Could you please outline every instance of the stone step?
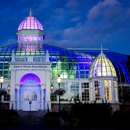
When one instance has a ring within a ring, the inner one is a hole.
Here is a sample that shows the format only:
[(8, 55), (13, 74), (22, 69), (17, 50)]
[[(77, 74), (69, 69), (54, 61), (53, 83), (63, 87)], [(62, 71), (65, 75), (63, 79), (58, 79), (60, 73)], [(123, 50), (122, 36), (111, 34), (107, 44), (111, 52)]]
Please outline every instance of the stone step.
[(20, 119), (21, 123), (24, 124), (42, 124), (43, 122), (43, 120), (45, 113), (44, 111), (30, 111), (32, 112), (26, 111), (18, 111), (18, 112)]

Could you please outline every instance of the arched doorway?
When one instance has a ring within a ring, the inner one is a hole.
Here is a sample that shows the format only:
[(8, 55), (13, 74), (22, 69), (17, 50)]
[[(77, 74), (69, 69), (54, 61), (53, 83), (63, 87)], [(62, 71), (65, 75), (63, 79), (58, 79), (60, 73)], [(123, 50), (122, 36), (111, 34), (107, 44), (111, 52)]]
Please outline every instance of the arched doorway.
[(40, 104), (41, 106), (40, 98), (41, 92), (40, 94), (41, 85), (40, 87), (40, 82), (41, 82), (38, 76), (32, 73), (29, 73), (25, 75), (21, 78), (20, 83), (21, 84), (20, 87), (20, 106), (21, 110), (26, 111), (36, 111), (40, 110)]

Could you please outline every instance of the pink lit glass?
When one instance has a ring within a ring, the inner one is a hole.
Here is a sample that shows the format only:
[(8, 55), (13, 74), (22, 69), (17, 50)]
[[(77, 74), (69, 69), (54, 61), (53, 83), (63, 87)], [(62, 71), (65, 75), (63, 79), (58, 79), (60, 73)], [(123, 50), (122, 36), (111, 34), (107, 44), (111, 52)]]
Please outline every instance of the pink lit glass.
[(42, 36), (39, 36), (38, 39), (41, 43), (42, 41)]
[(18, 30), (25, 29), (36, 29), (43, 30), (43, 28), (40, 22), (34, 17), (26, 17), (25, 20), (23, 20), (20, 24), (18, 28)]
[(34, 78), (37, 82), (39, 85), (41, 82), (40, 78), (36, 75), (32, 73), (27, 73), (29, 74), (26, 74), (21, 78), (20, 83), (23, 84), (26, 79), (29, 78)]
[(29, 41), (32, 41), (32, 36), (30, 36), (28, 37)]
[(37, 41), (37, 36), (33, 36), (33, 41)]
[(24, 36), (24, 41), (28, 41), (28, 36)]
[(19, 41), (22, 41), (22, 36), (19, 36)]
[(26, 47), (26, 51), (36, 51), (36, 45), (27, 45)]

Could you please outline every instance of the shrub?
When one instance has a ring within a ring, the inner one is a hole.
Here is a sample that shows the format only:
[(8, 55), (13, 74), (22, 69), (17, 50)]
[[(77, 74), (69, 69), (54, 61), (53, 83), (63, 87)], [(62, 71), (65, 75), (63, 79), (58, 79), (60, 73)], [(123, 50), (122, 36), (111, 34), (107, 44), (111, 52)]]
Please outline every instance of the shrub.
[(102, 123), (102, 124), (106, 125), (107, 121), (109, 121), (110, 118), (112, 114), (112, 106), (111, 108), (110, 104), (105, 103), (101, 104), (95, 104), (97, 103), (93, 104), (83, 104), (80, 102), (73, 104), (71, 108), (71, 112), (70, 113), (72, 118), (74, 117), (78, 119), (79, 119), (79, 124), (82, 125), (88, 126), (91, 125), (96, 126), (101, 125), (101, 121)]
[(59, 125), (58, 116), (59, 118), (59, 113), (57, 112), (50, 112), (46, 114), (45, 113), (44, 120), (44, 124), (48, 126), (55, 126)]
[(15, 125), (20, 125), (20, 123), (19, 116), (17, 112), (13, 110), (1, 109), (0, 112), (0, 125), (7, 125), (5, 126), (9, 125), (10, 127), (10, 125), (17, 126)]

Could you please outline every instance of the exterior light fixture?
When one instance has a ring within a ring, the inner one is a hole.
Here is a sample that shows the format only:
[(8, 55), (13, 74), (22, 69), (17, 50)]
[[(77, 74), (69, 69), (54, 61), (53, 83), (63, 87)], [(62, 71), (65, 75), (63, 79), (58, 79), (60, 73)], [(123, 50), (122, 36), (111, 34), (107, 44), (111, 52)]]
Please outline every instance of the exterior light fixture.
[[(57, 82), (59, 86), (59, 90), (60, 90), (60, 86), (61, 80), (60, 76), (58, 74)], [(60, 111), (60, 93), (59, 95), (59, 113)]]
[(4, 77), (2, 75), (0, 78), (1, 88), (2, 90), (2, 85), (4, 81)]
[(8, 92), (10, 92), (11, 87), (9, 83), (7, 87)]
[(52, 83), (50, 87), (52, 91), (54, 89), (54, 87)]

